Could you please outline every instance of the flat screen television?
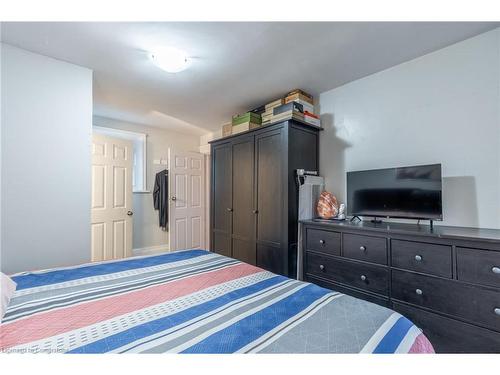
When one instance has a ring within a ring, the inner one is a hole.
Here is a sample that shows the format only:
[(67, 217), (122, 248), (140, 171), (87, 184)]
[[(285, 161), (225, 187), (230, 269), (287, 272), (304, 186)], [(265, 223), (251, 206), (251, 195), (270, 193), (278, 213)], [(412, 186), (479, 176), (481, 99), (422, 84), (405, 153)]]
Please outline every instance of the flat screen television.
[(347, 215), (378, 217), (441, 220), (443, 219), (442, 208), (442, 185), (441, 164), (425, 165), (358, 171), (347, 172)]

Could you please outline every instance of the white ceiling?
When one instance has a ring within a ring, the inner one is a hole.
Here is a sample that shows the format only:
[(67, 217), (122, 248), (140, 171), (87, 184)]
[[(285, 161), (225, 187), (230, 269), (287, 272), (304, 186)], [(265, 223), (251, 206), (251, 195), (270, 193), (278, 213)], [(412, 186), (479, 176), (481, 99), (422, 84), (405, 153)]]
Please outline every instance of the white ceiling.
[[(497, 27), (500, 23), (445, 22), (433, 23), (222, 23), (153, 23), (1, 23), (1, 37), (2, 41), (28, 50), (94, 69), (94, 114), (200, 135), (217, 129), (233, 115), (255, 107), (296, 88), (301, 88), (315, 95), (354, 80), (404, 62)], [(175, 74), (164, 73), (150, 62), (147, 52), (164, 45), (173, 46), (184, 50), (194, 59), (188, 70)]]

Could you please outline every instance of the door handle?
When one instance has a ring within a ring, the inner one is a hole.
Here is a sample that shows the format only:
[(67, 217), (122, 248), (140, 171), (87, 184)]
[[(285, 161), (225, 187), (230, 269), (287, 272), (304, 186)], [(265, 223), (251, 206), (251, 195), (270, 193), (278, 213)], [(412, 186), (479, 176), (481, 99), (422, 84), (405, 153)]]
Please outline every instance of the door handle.
[(231, 208), (227, 208), (227, 209), (228, 212), (232, 212), (234, 210)]
[(127, 215), (130, 216), (134, 215), (133, 214), (133, 212), (131, 211), (127, 211)]
[(172, 201), (176, 201), (177, 200), (176, 196), (172, 196), (171, 199)]

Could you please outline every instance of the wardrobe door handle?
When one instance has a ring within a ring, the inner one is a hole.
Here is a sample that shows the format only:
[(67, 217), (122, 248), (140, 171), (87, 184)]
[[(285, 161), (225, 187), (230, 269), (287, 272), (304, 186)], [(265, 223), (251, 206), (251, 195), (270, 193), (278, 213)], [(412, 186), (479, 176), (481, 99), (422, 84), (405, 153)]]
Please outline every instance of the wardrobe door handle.
[(325, 241), (321, 239), (319, 240), (320, 244), (323, 244), (321, 245), (325, 244)]
[(492, 272), (496, 274), (500, 274), (500, 267), (493, 267), (491, 270)]
[(417, 295), (422, 295), (423, 293), (424, 292), (420, 289), (416, 289), (415, 291)]
[(420, 255), (415, 255), (415, 260), (419, 262), (422, 261), (422, 256)]
[(134, 215), (133, 214), (133, 212), (131, 211), (127, 211), (127, 215), (130, 216)]
[(325, 268), (325, 266), (321, 264), (322, 265), (319, 265), (320, 270), (323, 271)]
[(364, 246), (360, 246), (360, 248), (358, 248), (362, 251), (366, 251), (366, 247)]
[(228, 213), (229, 212), (233, 212), (233, 209), (231, 208), (227, 208)]
[(366, 281), (367, 279), (367, 277), (365, 275), (361, 275), (360, 279), (363, 281)]
[(258, 214), (259, 211), (257, 210), (253, 210), (253, 211), (254, 214)]
[(494, 309), (494, 313), (499, 316), (500, 316), (500, 308), (498, 307)]

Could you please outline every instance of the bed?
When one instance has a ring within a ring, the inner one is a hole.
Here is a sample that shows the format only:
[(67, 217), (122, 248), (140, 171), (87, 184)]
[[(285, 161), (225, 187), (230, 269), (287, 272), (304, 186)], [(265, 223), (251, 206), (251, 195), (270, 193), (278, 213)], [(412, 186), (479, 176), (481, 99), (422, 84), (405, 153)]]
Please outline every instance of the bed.
[(0, 351), (10, 353), (292, 353), (433, 353), (432, 345), (412, 322), (392, 310), (308, 283), (286, 278), (236, 260), (203, 250), (189, 250), (121, 260), (87, 264), (73, 267), (17, 274), (12, 277), (18, 286), (0, 326)]

